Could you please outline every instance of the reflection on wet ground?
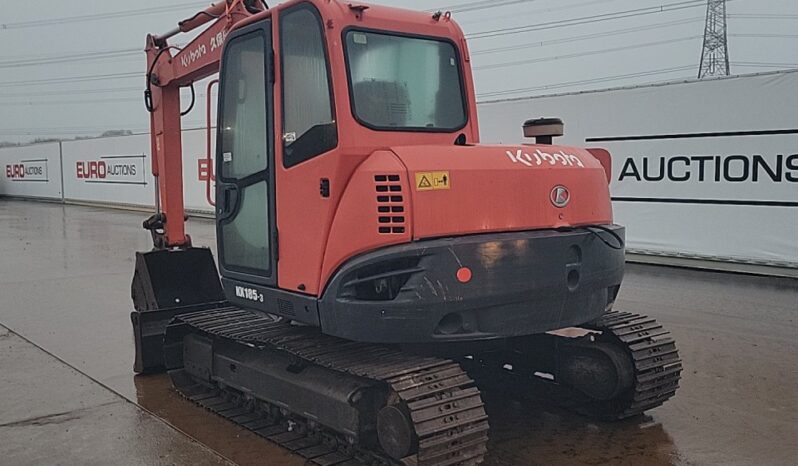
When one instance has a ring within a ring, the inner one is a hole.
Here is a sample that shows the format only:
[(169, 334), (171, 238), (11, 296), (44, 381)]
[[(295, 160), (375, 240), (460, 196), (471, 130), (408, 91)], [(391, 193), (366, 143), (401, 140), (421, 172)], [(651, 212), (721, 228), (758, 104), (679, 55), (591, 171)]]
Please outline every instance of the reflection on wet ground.
[[(694, 271), (662, 267), (631, 265), (628, 269), (617, 307), (654, 316), (672, 331), (684, 361), (683, 385), (676, 397), (646, 417), (618, 423), (595, 423), (546, 404), (514, 403), (491, 391), (486, 395), (492, 428), (488, 465), (709, 464), (794, 464), (798, 451), (798, 339), (798, 281)], [(149, 237), (140, 227), (143, 214), (82, 207), (0, 200), (0, 322), (227, 458), (239, 464), (300, 465), (304, 460), (180, 398), (170, 389), (167, 376), (132, 376), (133, 348), (129, 318), (130, 306), (129, 290), (134, 251), (149, 249)], [(188, 228), (196, 244), (213, 244), (213, 223), (193, 220)]]
[(223, 456), (240, 465), (265, 465), (264, 458), (268, 458), (267, 464), (277, 466), (298, 466), (304, 464), (304, 460), (250, 432), (227, 421), (184, 399), (172, 388), (168, 375), (160, 374), (157, 375), (144, 375), (132, 377), (136, 388), (136, 402), (146, 410), (165, 420), (170, 424)]
[[(680, 464), (672, 440), (663, 427), (648, 416), (617, 423), (593, 422), (550, 405), (527, 402), (510, 401), (499, 393), (485, 392), (484, 397), (491, 420), (491, 432), (490, 451), (485, 464), (489, 466), (509, 465), (570, 465), (574, 464), (659, 465)], [(261, 465), (264, 457), (269, 457), (269, 465), (303, 465), (304, 460), (249, 432), (183, 399), (171, 387), (168, 376), (162, 375), (134, 376), (138, 404), (223, 456), (241, 465)]]
[(675, 446), (662, 425), (647, 417), (612, 423), (594, 422), (564, 410), (559, 410), (549, 405), (508, 401), (503, 398), (497, 399), (498, 395), (487, 393), (486, 397), (491, 421), (491, 436), (490, 451), (486, 465), (495, 466), (511, 464), (524, 465), (571, 465), (575, 464), (596, 465), (606, 464), (623, 465), (662, 465), (679, 464)]

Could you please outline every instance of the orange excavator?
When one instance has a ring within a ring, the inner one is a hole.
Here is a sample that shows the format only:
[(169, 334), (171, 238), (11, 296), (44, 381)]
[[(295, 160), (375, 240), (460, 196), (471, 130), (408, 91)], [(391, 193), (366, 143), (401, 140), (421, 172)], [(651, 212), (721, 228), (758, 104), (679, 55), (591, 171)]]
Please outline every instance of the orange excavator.
[[(448, 13), (417, 12), (339, 0), (291, 0), (272, 8), (253, 0), (223, 0), (183, 21), (172, 32), (147, 36), (146, 106), (151, 115), (152, 169), (157, 180), (156, 213), (144, 222), (155, 248), (137, 254), (132, 286), (136, 373), (167, 371), (183, 396), (319, 464), (475, 465), (485, 458), (490, 426), (479, 388), (497, 384), (516, 397), (528, 396), (532, 385), (545, 384), (559, 401), (578, 412), (604, 419), (629, 418), (661, 405), (676, 392), (682, 366), (673, 339), (653, 318), (613, 310), (624, 272), (624, 228), (613, 223), (609, 191), (610, 155), (602, 150), (552, 145), (552, 137), (562, 134), (562, 122), (551, 118), (526, 121), (524, 135), (537, 138), (536, 143), (508, 146), (479, 144), (477, 108), (465, 35)], [(185, 231), (180, 89), (218, 72), (219, 92), (215, 160), (215, 206), (218, 270), (210, 249), (193, 246)], [(183, 49), (168, 44), (172, 36), (201, 29)]]

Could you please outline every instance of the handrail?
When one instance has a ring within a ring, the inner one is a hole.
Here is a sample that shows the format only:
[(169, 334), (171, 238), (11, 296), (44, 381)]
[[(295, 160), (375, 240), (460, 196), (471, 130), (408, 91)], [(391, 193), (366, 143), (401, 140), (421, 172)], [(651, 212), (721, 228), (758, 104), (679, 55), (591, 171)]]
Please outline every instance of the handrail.
[(212, 206), (217, 205), (211, 195), (211, 181), (215, 181), (213, 158), (211, 154), (212, 148), (212, 136), (211, 132), (212, 124), (212, 102), (211, 93), (213, 86), (219, 83), (219, 79), (213, 79), (208, 84), (206, 90), (206, 160), (208, 175), (206, 178), (206, 201)]

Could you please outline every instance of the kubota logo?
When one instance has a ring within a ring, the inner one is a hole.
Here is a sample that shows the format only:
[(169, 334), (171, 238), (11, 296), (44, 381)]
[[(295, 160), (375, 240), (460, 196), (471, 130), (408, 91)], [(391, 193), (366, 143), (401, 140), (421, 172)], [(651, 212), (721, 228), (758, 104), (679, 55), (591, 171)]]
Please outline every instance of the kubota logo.
[(559, 185), (553, 188), (550, 194), (550, 199), (553, 205), (559, 208), (563, 208), (568, 205), (571, 196), (569, 191), (565, 186)]
[(553, 153), (544, 152), (539, 149), (535, 149), (533, 153), (528, 153), (521, 149), (518, 149), (514, 152), (509, 150), (505, 153), (513, 163), (519, 163), (528, 167), (539, 166), (544, 164), (553, 165), (559, 164), (565, 166), (573, 166), (584, 167), (584, 164), (578, 156), (560, 151)]
[[(180, 62), (183, 67), (188, 67), (195, 62), (200, 59), (208, 53), (208, 47), (204, 44), (197, 44), (193, 49), (180, 53)], [(209, 42), (211, 52), (222, 47), (227, 35), (227, 31), (219, 31), (216, 35), (211, 37)]]

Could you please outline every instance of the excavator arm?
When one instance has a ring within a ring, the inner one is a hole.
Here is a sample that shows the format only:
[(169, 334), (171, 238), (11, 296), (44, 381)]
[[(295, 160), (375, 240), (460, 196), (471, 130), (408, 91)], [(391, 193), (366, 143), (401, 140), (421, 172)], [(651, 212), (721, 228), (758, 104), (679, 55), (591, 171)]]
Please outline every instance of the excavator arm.
[[(193, 247), (185, 229), (181, 132), (181, 118), (187, 111), (181, 111), (180, 89), (219, 71), (222, 49), (226, 35), (234, 26), (264, 10), (266, 5), (252, 0), (223, 0), (178, 23), (177, 27), (162, 35), (148, 35), (147, 40), (147, 88), (145, 92), (145, 104), (150, 114), (152, 171), (156, 179), (156, 213), (143, 223), (152, 235), (154, 250), (137, 253), (131, 292), (135, 310), (131, 313), (136, 347), (135, 372), (147, 372), (163, 365), (163, 337), (167, 324), (177, 315), (200, 311), (225, 305), (225, 296), (219, 280), (218, 271), (210, 249)], [(186, 33), (210, 24), (186, 46), (181, 48), (169, 44), (169, 39), (180, 33)]]
[[(151, 231), (155, 248), (160, 249), (191, 246), (190, 237), (186, 234), (183, 189), (181, 118), (187, 111), (181, 110), (180, 87), (192, 86), (192, 107), (194, 98), (193, 83), (218, 72), (225, 38), (234, 25), (264, 10), (267, 6), (258, 0), (223, 0), (178, 23), (177, 27), (161, 35), (148, 35), (146, 41), (147, 65), (145, 105), (150, 114), (152, 172), (156, 180), (156, 213), (144, 223), (144, 227)], [(169, 39), (180, 33), (187, 33), (212, 23), (182, 49), (168, 43)]]

